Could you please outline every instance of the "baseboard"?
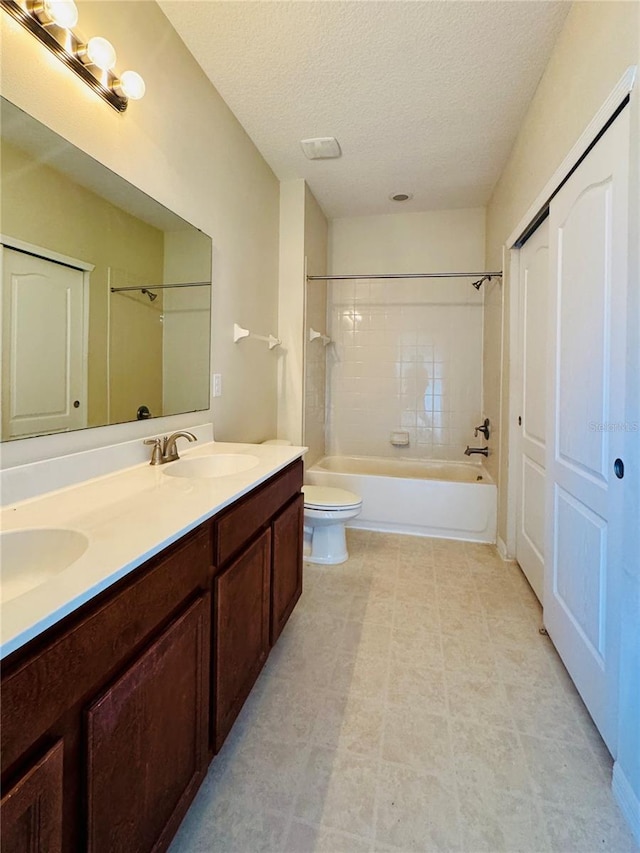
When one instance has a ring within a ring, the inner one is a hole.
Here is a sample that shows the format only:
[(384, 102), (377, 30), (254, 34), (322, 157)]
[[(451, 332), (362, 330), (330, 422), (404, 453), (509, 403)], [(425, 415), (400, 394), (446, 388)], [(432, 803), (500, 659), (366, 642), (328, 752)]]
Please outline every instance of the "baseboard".
[(514, 559), (508, 555), (508, 552), (506, 544), (502, 538), (498, 536), (496, 546), (499, 555), (502, 560), (506, 562), (514, 562)]
[(634, 791), (617, 761), (613, 766), (612, 785), (612, 790), (614, 797), (620, 808), (638, 844), (640, 845), (640, 800)]

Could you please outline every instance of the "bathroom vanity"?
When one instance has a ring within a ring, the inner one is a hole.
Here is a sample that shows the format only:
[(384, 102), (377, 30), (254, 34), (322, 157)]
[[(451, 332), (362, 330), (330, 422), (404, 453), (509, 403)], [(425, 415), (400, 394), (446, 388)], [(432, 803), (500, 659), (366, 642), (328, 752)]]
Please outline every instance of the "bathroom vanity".
[[(153, 851), (166, 849), (207, 771), (208, 765), (222, 744), (302, 592), (302, 460), (295, 458), (230, 500), (196, 525), (11, 653), (2, 662), (2, 848), (5, 853), (16, 851)], [(164, 500), (181, 507), (191, 499), (191, 512), (200, 512), (204, 502), (219, 500), (219, 487), (188, 481), (174, 481), (160, 473), (140, 471), (139, 475), (155, 482), (149, 494), (164, 490)]]

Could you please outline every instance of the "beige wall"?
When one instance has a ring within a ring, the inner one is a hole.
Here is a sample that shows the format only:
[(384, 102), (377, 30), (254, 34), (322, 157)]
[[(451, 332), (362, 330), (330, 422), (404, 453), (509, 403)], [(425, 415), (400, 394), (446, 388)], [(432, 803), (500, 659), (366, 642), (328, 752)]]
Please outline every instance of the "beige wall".
[[(639, 3), (614, 2), (578, 2), (573, 4), (534, 97), (527, 112), (507, 164), (495, 188), (487, 209), (487, 235), (486, 256), (489, 267), (501, 266), (503, 245), (613, 88), (627, 67), (638, 61)], [(489, 310), (485, 311), (484, 388), (487, 415), (495, 422), (498, 417), (502, 392), (501, 454), (502, 462), (500, 476), (498, 534), (506, 542), (507, 488), (507, 426), (509, 375), (508, 327), (504, 328), (502, 338), (498, 336), (501, 314), (508, 320), (509, 310), (508, 275), (503, 289), (504, 307), (502, 311), (500, 290), (496, 288), (489, 292)], [(505, 343), (501, 370), (501, 339)]]
[[(276, 350), (279, 362), (277, 436), (298, 445), (302, 444), (304, 349), (303, 331), (304, 293), (305, 182), (301, 179), (282, 182), (280, 189), (280, 257), (278, 311), (278, 335), (282, 341), (282, 346)], [(265, 434), (264, 438), (274, 437)]]
[[(309, 275), (314, 270), (322, 272), (326, 266), (327, 220), (303, 179), (282, 182), (280, 196), (280, 268), (278, 334), (283, 343), (279, 351), (278, 402), (278, 422), (277, 437), (291, 441), (295, 444), (307, 444), (303, 419), (309, 412), (305, 395), (305, 362), (308, 324), (305, 320), (305, 258), (309, 266)], [(312, 431), (312, 454), (320, 455), (318, 449), (321, 440), (316, 426)], [(318, 307), (314, 299), (314, 311)], [(317, 412), (311, 418), (317, 420)]]
[[(450, 271), (470, 271), (484, 268), (485, 212), (480, 208), (437, 211), (421, 213), (399, 213), (389, 215), (354, 217), (333, 220), (330, 227), (329, 248), (330, 271), (337, 274), (398, 273)], [(457, 284), (465, 288), (462, 278)]]
[[(135, 419), (138, 406), (145, 403), (156, 413), (162, 412), (162, 326), (159, 320), (162, 298), (152, 304), (141, 294), (110, 294), (109, 287), (162, 281), (164, 233), (134, 217), (78, 184), (59, 171), (36, 161), (31, 155), (3, 141), (0, 177), (2, 184), (1, 217), (2, 233), (95, 265), (90, 277), (89, 298), (88, 406), (88, 425), (93, 426)], [(109, 373), (112, 392), (109, 400)]]
[[(212, 366), (223, 375), (223, 395), (210, 412), (218, 439), (249, 441), (276, 431), (276, 366), (261, 349), (232, 344), (232, 329), (234, 320), (250, 328), (277, 328), (279, 184), (276, 178), (155, 3), (136, 0), (79, 0), (79, 32), (100, 33), (113, 42), (118, 55), (118, 69), (134, 67), (146, 80), (147, 92), (143, 100), (132, 103), (124, 114), (118, 114), (37, 42), (35, 38), (6, 15), (0, 15), (2, 95), (213, 237), (213, 305)], [(142, 423), (13, 444), (3, 452), (3, 465), (93, 446), (98, 446), (193, 422), (184, 415), (153, 424)]]
[[(309, 341), (309, 328), (325, 334), (327, 321), (327, 283), (323, 281), (307, 282), (304, 330), (304, 406), (303, 443), (310, 448), (305, 458), (305, 465), (310, 466), (325, 454), (326, 355), (326, 349), (321, 340)], [(309, 188), (305, 186), (305, 222), (304, 239), (308, 275), (325, 275), (327, 270), (328, 223), (321, 209)]]

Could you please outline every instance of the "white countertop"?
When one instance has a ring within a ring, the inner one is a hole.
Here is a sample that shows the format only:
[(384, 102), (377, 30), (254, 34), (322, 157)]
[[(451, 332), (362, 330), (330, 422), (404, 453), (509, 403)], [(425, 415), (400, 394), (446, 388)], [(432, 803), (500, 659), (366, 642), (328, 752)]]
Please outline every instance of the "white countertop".
[(3, 531), (39, 528), (61, 528), (77, 530), (89, 538), (89, 545), (84, 554), (69, 567), (44, 583), (3, 604), (1, 610), (0, 657), (6, 656), (51, 626), (194, 528), (304, 454), (305, 447), (211, 442), (181, 453), (182, 460), (210, 454), (235, 453), (252, 454), (259, 459), (258, 465), (246, 471), (221, 477), (190, 479), (167, 476), (165, 472), (172, 463), (153, 467), (145, 463), (6, 507), (0, 511), (0, 527)]

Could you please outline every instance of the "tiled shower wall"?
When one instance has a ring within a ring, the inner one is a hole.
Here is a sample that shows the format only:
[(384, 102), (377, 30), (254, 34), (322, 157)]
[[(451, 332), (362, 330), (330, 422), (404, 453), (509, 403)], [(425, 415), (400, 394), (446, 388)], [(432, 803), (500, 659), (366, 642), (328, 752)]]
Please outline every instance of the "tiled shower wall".
[[(358, 455), (463, 461), (465, 445), (484, 446), (484, 438), (473, 439), (473, 428), (481, 422), (482, 402), (482, 294), (474, 290), (469, 279), (364, 280), (335, 281), (330, 284), (328, 316), (332, 343), (327, 349), (327, 452), (336, 455)], [(390, 444), (390, 432), (400, 430), (408, 432), (409, 447), (397, 448)]]

